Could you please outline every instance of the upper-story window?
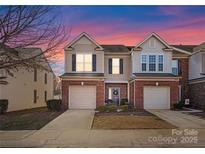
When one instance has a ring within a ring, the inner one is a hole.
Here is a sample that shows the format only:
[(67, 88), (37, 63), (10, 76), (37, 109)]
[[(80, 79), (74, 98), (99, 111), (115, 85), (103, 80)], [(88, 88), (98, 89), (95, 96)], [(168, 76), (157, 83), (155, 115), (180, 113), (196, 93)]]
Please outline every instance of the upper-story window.
[(149, 71), (156, 71), (156, 55), (149, 55)]
[(172, 60), (172, 74), (177, 75), (179, 75), (178, 60)]
[(0, 78), (4, 78), (7, 77), (7, 74), (5, 69), (0, 69)]
[(156, 71), (163, 72), (164, 68), (164, 56), (162, 55), (141, 55), (141, 71), (144, 72), (154, 72)]
[(118, 58), (113, 58), (112, 61), (112, 74), (119, 74), (120, 72), (120, 68), (119, 70), (120, 66), (120, 59)]
[(123, 74), (123, 59), (119, 58), (109, 58), (108, 61), (108, 70), (109, 74)]
[(159, 55), (158, 58), (158, 71), (163, 71), (163, 55)]
[(147, 69), (147, 55), (142, 55), (141, 58), (141, 63), (142, 71), (146, 71)]
[(77, 54), (76, 57), (76, 71), (79, 72), (91, 72), (92, 70), (92, 54)]

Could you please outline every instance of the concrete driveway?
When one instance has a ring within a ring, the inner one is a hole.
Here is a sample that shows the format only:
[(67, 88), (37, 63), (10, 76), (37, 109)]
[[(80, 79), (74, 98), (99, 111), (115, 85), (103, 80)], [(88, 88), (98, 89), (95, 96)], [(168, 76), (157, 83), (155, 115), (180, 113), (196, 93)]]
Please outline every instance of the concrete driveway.
[(202, 129), (200, 128), (205, 128), (205, 120), (202, 119), (196, 116), (189, 115), (181, 113), (180, 111), (164, 110), (147, 110), (147, 111), (152, 113), (153, 114), (166, 121), (180, 128), (197, 128)]
[(159, 138), (168, 139), (174, 137), (179, 139), (180, 136), (173, 136), (171, 129), (147, 129), (125, 130), (92, 130), (91, 127), (94, 114), (94, 110), (68, 110), (43, 128), (41, 130), (34, 132), (30, 135), (22, 139), (10, 140), (0, 140), (0, 147), (104, 147), (151, 147), (205, 147), (205, 129), (196, 129), (200, 134), (196, 136), (198, 139), (197, 144), (180, 143), (179, 144), (180, 140), (175, 143), (164, 140), (162, 140), (166, 142), (156, 142), (156, 138), (161, 137)]

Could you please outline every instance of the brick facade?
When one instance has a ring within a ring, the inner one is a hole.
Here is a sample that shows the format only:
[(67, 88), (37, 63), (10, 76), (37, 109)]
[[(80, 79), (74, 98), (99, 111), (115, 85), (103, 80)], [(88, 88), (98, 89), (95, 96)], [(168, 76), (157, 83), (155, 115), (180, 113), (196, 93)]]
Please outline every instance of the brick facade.
[(96, 86), (96, 105), (97, 107), (103, 105), (104, 105), (104, 81), (99, 80), (95, 81), (91, 81), (83, 80), (79, 81), (71, 80), (62, 80), (62, 108), (63, 110), (67, 110), (69, 106), (69, 86), (72, 85), (81, 85), (81, 82), (85, 83), (83, 85), (83, 86), (94, 85)]
[(198, 108), (202, 108), (203, 105), (205, 105), (205, 80), (204, 82), (194, 83), (193, 83), (189, 85), (190, 87), (190, 101), (194, 107)]
[[(176, 58), (179, 60), (180, 64), (180, 76), (182, 77), (179, 81), (179, 85), (181, 85), (181, 99), (184, 100), (184, 99), (189, 98), (189, 79), (188, 81), (189, 62), (188, 58)], [(174, 59), (176, 59), (175, 57)]]
[(179, 82), (177, 81), (159, 81), (155, 80), (157, 81), (134, 81), (135, 83), (135, 107), (138, 109), (142, 109), (144, 108), (143, 101), (144, 103), (143, 96), (143, 87), (146, 86), (156, 86), (156, 82), (158, 82), (158, 87), (163, 86), (170, 87), (170, 101), (171, 105), (170, 103), (171, 109), (174, 103), (177, 103), (178, 99), (178, 86)]
[(108, 98), (108, 96), (109, 88), (112, 87), (120, 88), (120, 99), (124, 98), (128, 98), (127, 89), (127, 83), (106, 83), (105, 86), (105, 100), (109, 99)]
[(129, 102), (134, 105), (134, 82), (130, 83), (129, 84), (129, 94), (130, 92), (129, 97)]

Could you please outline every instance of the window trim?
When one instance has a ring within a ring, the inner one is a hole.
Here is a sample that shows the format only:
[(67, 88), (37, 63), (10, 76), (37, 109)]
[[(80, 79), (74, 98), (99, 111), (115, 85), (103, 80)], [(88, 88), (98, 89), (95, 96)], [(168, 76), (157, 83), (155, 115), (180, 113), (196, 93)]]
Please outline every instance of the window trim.
[[(148, 60), (148, 68), (149, 72), (158, 72), (156, 71), (157, 69), (157, 55), (151, 54), (147, 57), (149, 57)], [(150, 63), (150, 57), (153, 56), (155, 57), (155, 62)], [(155, 70), (150, 70), (150, 64), (155, 64)]]
[[(156, 57), (158, 57), (157, 60), (157, 66), (158, 64), (157, 68), (158, 73), (159, 72), (163, 72), (164, 70), (164, 55), (161, 54)], [(159, 70), (159, 64), (162, 64), (162, 70)], [(159, 57), (162, 56), (162, 62), (159, 62)]]
[[(172, 67), (171, 65), (172, 70), (172, 74), (178, 76), (179, 74), (179, 60), (177, 59), (172, 59)], [(177, 67), (173, 67), (173, 61), (177, 61)], [(173, 68), (177, 68), (177, 74), (174, 74), (173, 72)]]
[[(94, 54), (91, 53), (77, 53), (76, 55), (76, 71), (74, 72), (89, 72), (87, 73), (92, 72), (93, 72), (93, 65), (92, 67), (93, 63), (92, 55)], [(86, 71), (85, 68), (85, 63), (89, 63), (87, 62), (85, 62), (85, 57), (86, 55), (90, 55), (91, 57), (91, 64), (90, 62), (91, 66), (91, 70), (90, 71)], [(83, 70), (82, 71), (78, 71), (78, 67), (79, 61), (78, 63), (78, 58), (77, 57), (80, 55), (84, 56), (83, 57), (83, 62), (80, 63), (83, 65)]]
[[(143, 72), (147, 72), (147, 58), (148, 56), (144, 54), (141, 55), (141, 71)], [(143, 62), (143, 58), (142, 57), (145, 56), (145, 63)], [(145, 69), (144, 71), (142, 65), (145, 64)]]
[[(112, 73), (113, 75), (119, 75), (120, 74), (120, 58), (112, 58)], [(116, 66), (114, 66), (114, 62), (113, 61), (114, 59), (117, 59), (118, 60), (118, 66), (116, 65)], [(113, 73), (114, 67), (117, 68), (118, 71), (118, 73)], [(118, 68), (117, 67), (118, 67)]]

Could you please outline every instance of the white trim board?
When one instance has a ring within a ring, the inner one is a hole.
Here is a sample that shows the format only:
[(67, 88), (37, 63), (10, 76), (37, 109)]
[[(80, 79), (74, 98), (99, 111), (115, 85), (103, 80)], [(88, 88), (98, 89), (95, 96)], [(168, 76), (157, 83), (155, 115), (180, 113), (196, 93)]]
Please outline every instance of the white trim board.
[(66, 50), (67, 49), (76, 42), (82, 37), (85, 36), (86, 37), (97, 46), (101, 49), (99, 50), (103, 50), (103, 49), (92, 37), (85, 32), (83, 32), (74, 39), (67, 45), (66, 46), (64, 49)]

